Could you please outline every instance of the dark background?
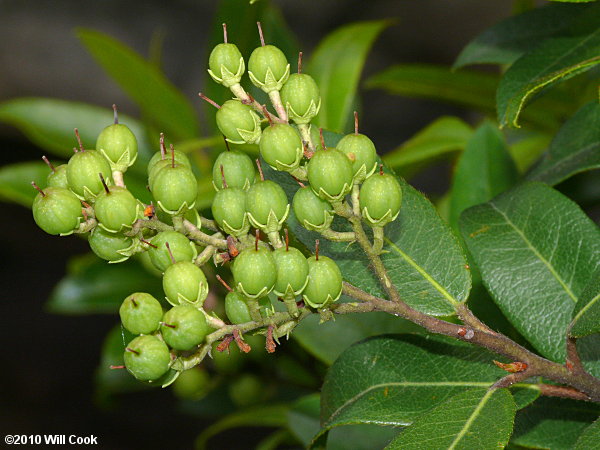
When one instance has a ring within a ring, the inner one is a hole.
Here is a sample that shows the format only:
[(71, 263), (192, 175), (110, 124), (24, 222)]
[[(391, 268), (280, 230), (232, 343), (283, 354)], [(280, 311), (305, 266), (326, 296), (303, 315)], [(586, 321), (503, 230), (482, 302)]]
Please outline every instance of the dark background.
[[(169, 389), (128, 395), (113, 409), (100, 409), (93, 403), (93, 374), (99, 360), (100, 346), (106, 333), (118, 320), (116, 316), (60, 316), (47, 313), (43, 306), (53, 287), (63, 275), (68, 257), (87, 252), (85, 243), (75, 238), (63, 239), (46, 235), (34, 224), (29, 210), (12, 204), (1, 203), (0, 235), (2, 291), (1, 310), (3, 345), (0, 378), (0, 428), (3, 434), (58, 434), (97, 435), (102, 448), (189, 448), (193, 439), (207, 423), (175, 412), (175, 401)], [(137, 117), (138, 110), (93, 61), (74, 36), (74, 27), (88, 27), (108, 33), (146, 55), (151, 37), (158, 29), (164, 32), (163, 66), (168, 78), (193, 100), (206, 79), (207, 39), (216, 1), (87, 1), (57, 0), (50, 2), (0, 0), (0, 101), (21, 96), (55, 97), (86, 102), (106, 107), (117, 102), (121, 111)], [(282, 0), (276, 1), (307, 56), (326, 34), (338, 26), (352, 21), (394, 17), (400, 21), (383, 33), (368, 60), (365, 75), (373, 74), (395, 63), (418, 62), (450, 64), (465, 44), (482, 30), (511, 13), (511, 1), (445, 0), (346, 0)], [(455, 114), (473, 122), (477, 116), (465, 116), (465, 111), (433, 102), (403, 99), (377, 91), (363, 92), (363, 112), (361, 131), (371, 136), (381, 152), (394, 148), (432, 120), (444, 114)], [(43, 152), (31, 144), (15, 129), (0, 124), (0, 165), (42, 157)], [(441, 192), (447, 184), (447, 166), (440, 166), (415, 180), (418, 187), (430, 193)], [(213, 441), (214, 448), (249, 448), (249, 440), (236, 440), (234, 436)], [(194, 99), (199, 115), (202, 108)]]

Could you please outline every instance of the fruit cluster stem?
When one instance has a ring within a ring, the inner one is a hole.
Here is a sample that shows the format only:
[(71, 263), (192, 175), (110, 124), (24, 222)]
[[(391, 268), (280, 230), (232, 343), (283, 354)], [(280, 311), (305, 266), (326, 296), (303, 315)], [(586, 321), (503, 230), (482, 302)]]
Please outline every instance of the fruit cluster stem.
[(124, 172), (116, 170), (112, 172), (112, 177), (115, 184), (117, 186), (125, 188), (126, 186), (124, 182), (123, 173)]
[(200, 230), (192, 223), (185, 218), (182, 223), (182, 228), (178, 229), (176, 226), (176, 230), (184, 234), (193, 240), (204, 244), (209, 245), (222, 250), (227, 250), (227, 241), (223, 237), (222, 233), (216, 233), (213, 235), (209, 235), (205, 233)]
[(269, 92), (269, 98), (279, 118), (284, 122), (288, 122), (288, 117), (286, 109), (283, 104), (281, 98), (279, 90), (273, 90)]

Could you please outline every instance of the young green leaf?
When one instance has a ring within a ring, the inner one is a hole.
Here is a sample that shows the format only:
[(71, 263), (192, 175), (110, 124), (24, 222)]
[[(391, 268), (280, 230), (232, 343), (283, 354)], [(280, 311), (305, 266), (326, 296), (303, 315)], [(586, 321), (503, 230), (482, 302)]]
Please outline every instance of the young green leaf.
[(591, 23), (595, 19), (594, 31), (587, 34), (547, 39), (534, 49), (521, 57), (509, 68), (500, 81), (496, 95), (498, 120), (501, 126), (507, 126), (519, 127), (518, 120), (523, 109), (535, 95), (542, 90), (590, 69), (600, 63), (600, 28), (597, 27), (599, 12), (592, 17), (587, 18)]
[(498, 305), (517, 330), (539, 351), (545, 356), (556, 361), (564, 361), (566, 348), (564, 335), (576, 302), (584, 287), (600, 263), (597, 257), (600, 252), (600, 230), (583, 212), (576, 204), (558, 192), (540, 183), (526, 183), (504, 194), (487, 203), (473, 207), (464, 212), (460, 219), (461, 232), (481, 272), (484, 282)]
[(477, 388), (457, 394), (420, 417), (389, 444), (385, 449), (392, 450), (398, 449), (433, 450), (444, 448), (450, 449), (501, 448), (506, 446), (511, 435), (516, 409), (515, 403), (508, 389), (491, 390), (483, 388)]
[(493, 356), (485, 350), (479, 349), (438, 336), (423, 337), (414, 335), (388, 335), (368, 339), (347, 349), (327, 372), (321, 395), (321, 417), (322, 429), (317, 439), (331, 429), (345, 424), (368, 423), (398, 426), (410, 425), (422, 414), (454, 395), (471, 388), (488, 388), (505, 373), (490, 363)]
[(600, 415), (600, 409), (596, 404), (563, 399), (541, 397), (530, 406), (518, 412), (516, 416), (514, 430), (511, 440), (512, 444), (529, 448), (556, 449), (572, 449), (584, 429)]
[(518, 177), (517, 169), (509, 153), (502, 134), (492, 122), (486, 121), (477, 129), (467, 144), (465, 150), (459, 158), (452, 181), (450, 210), (450, 224), (456, 229), (461, 212), (470, 207), (490, 200), (497, 195), (511, 187), (516, 181)]
[[(94, 148), (97, 137), (104, 127), (113, 123), (113, 111), (109, 107), (103, 108), (83, 103), (47, 98), (18, 98), (0, 103), (0, 121), (11, 124), (18, 128), (34, 143), (43, 149), (62, 157), (70, 157), (73, 153), (73, 149), (77, 144), (73, 130), (77, 127), (86, 148)], [(148, 143), (143, 125), (135, 119), (120, 113), (119, 116), (120, 122), (126, 124), (136, 136), (138, 143), (138, 154), (139, 161), (147, 163), (151, 156), (151, 147)]]
[(114, 314), (118, 309), (124, 298), (133, 292), (147, 292), (158, 298), (164, 297), (160, 279), (152, 276), (135, 260), (130, 260), (117, 265), (110, 265), (90, 254), (82, 257), (77, 257), (70, 261), (68, 273), (55, 287), (46, 305), (49, 311), (55, 313), (77, 315), (105, 313)]
[[(498, 75), (472, 70), (464, 70), (453, 72), (449, 67), (423, 64), (404, 64), (391, 67), (380, 73), (373, 76), (366, 81), (366, 87), (383, 89), (392, 94), (413, 98), (422, 98), (438, 100), (481, 111), (485, 113), (493, 113), (495, 109), (494, 95), (500, 79)], [(528, 123), (534, 124), (537, 128), (552, 129), (559, 123), (559, 114), (565, 103), (559, 99), (544, 99), (536, 106), (528, 109), (524, 114), (524, 120)], [(560, 108), (556, 108), (556, 102)]]
[(576, 450), (598, 450), (600, 447), (600, 419), (597, 419), (594, 423), (587, 427), (582, 434), (578, 438), (574, 448)]
[(31, 187), (31, 181), (35, 181), (35, 183), (43, 189), (46, 185), (46, 179), (50, 171), (47, 165), (40, 161), (32, 161), (7, 165), (0, 168), (0, 197), (2, 200), (14, 202), (30, 208), (38, 192)]
[(535, 48), (540, 42), (549, 37), (555, 36), (566, 29), (576, 17), (585, 14), (586, 8), (569, 5), (550, 4), (543, 7), (530, 10), (518, 15), (510, 17), (487, 29), (468, 44), (459, 55), (453, 67), (454, 69), (473, 64), (511, 64), (526, 52)]
[(583, 107), (561, 127), (552, 142), (549, 149), (539, 163), (528, 175), (529, 180), (542, 181), (549, 184), (554, 185), (579, 172), (600, 167), (600, 103), (592, 102)]
[(425, 164), (432, 160), (452, 152), (462, 151), (465, 147), (466, 143), (473, 131), (469, 125), (457, 117), (445, 116), (436, 120), (427, 126), (399, 147), (385, 154), (382, 159), (389, 166), (396, 170), (405, 170), (409, 167), (419, 164)]
[(573, 318), (569, 332), (570, 336), (580, 338), (595, 333), (600, 333), (600, 270), (597, 270), (594, 274), (585, 288), (579, 297), (578, 301), (573, 311)]
[(349, 123), (361, 73), (369, 51), (375, 40), (378, 36), (391, 22), (383, 21), (360, 22), (346, 25), (332, 32), (318, 45), (306, 69), (306, 73), (312, 76), (319, 86), (322, 102), (320, 111), (315, 119), (315, 123), (324, 128), (343, 133)]
[(130, 48), (104, 33), (88, 29), (79, 29), (77, 35), (96, 61), (121, 87), (140, 107), (144, 115), (170, 138), (178, 140), (196, 137), (199, 131), (197, 117), (190, 103), (176, 87), (152, 64), (144, 59)]

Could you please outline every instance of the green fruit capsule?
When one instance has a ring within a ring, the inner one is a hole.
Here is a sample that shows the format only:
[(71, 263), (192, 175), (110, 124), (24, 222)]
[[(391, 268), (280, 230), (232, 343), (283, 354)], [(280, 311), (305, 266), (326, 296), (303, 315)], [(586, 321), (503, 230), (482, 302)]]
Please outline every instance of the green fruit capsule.
[(317, 196), (309, 185), (296, 190), (292, 203), (294, 213), (299, 223), (308, 230), (319, 231), (329, 228), (333, 219), (333, 209), (330, 203)]
[(221, 173), (221, 165), (223, 168), (223, 173), (228, 187), (235, 187), (247, 190), (254, 182), (256, 174), (254, 163), (248, 155), (238, 150), (229, 150), (219, 154), (213, 166), (212, 174), (213, 180), (213, 185), (217, 191), (223, 188), (223, 177)]
[[(227, 317), (232, 324), (239, 324), (253, 321), (245, 297), (240, 293), (233, 291), (234, 292), (229, 292), (225, 298), (225, 310)], [(268, 296), (259, 298), (259, 303), (261, 316), (267, 317), (272, 307)]]
[[(149, 257), (153, 265), (163, 273), (172, 263), (171, 254), (176, 262), (183, 261), (192, 261), (197, 255), (196, 247), (192, 241), (179, 232), (173, 231), (164, 231), (159, 233), (151, 239), (151, 243), (154, 247), (151, 246), (148, 250)], [(170, 243), (168, 249), (165, 243)], [(169, 253), (169, 248), (171, 253)]]
[(54, 168), (54, 170), (48, 175), (47, 180), (47, 187), (59, 187), (67, 189), (69, 188), (68, 184), (67, 175), (67, 164), (63, 164)]
[(310, 257), (307, 261), (309, 269), (308, 282), (303, 292), (303, 297), (306, 303), (315, 308), (320, 308), (339, 299), (342, 291), (342, 276), (339, 268), (333, 260), (324, 255)]
[(319, 89), (314, 79), (310, 75), (298, 73), (300, 74), (292, 74), (283, 86), (281, 90), (281, 96), (282, 102), (288, 113), (289, 118), (298, 124), (304, 124), (308, 123), (318, 114), (321, 104), (321, 99)]
[(115, 233), (130, 229), (132, 225), (137, 219), (140, 212), (140, 206), (138, 202), (126, 188), (119, 186), (112, 186), (98, 194), (94, 207), (94, 210), (100, 227), (109, 232)]
[(194, 367), (194, 368), (183, 371), (175, 381), (172, 386), (173, 392), (177, 398), (197, 401), (203, 397), (204, 397), (210, 388), (210, 376), (206, 370), (199, 367)]
[(221, 105), (216, 114), (216, 122), (219, 129), (229, 142), (236, 144), (242, 144), (246, 143), (251, 144), (258, 143), (261, 135), (260, 119), (258, 115), (253, 111), (251, 107), (242, 103), (238, 100), (228, 100)]
[(256, 183), (248, 190), (246, 197), (246, 210), (251, 224), (267, 233), (279, 230), (288, 215), (290, 207), (284, 190), (275, 182), (268, 180), (264, 180)]
[(273, 288), (275, 284), (277, 275), (277, 270), (274, 259), (270, 250), (262, 246), (257, 248), (247, 248), (241, 251), (239, 255), (235, 258), (232, 268), (232, 272), (234, 279), (235, 285), (246, 297), (257, 298), (267, 295)]
[(164, 314), (163, 321), (161, 325), (161, 334), (166, 343), (172, 348), (178, 350), (189, 350), (203, 342), (206, 335), (212, 331), (211, 327), (209, 326), (203, 313), (198, 309), (190, 305), (179, 305), (175, 306)]
[(304, 256), (298, 249), (291, 247), (282, 247), (274, 250), (273, 255), (277, 269), (277, 276), (275, 285), (273, 291), (277, 296), (283, 297), (287, 295), (294, 296), (299, 295), (304, 289), (308, 281), (308, 265), (307, 260)]
[(275, 90), (279, 91), (287, 80), (290, 73), (290, 66), (283, 52), (278, 48), (272, 45), (264, 45), (255, 49), (250, 56), (248, 63), (248, 74), (253, 84), (267, 93)]
[(208, 284), (205, 276), (201, 269), (193, 263), (189, 261), (181, 261), (167, 267), (164, 273), (163, 280), (163, 289), (166, 295), (167, 302), (175, 306), (182, 304), (192, 304), (198, 307), (202, 305), (208, 294)]
[(99, 257), (112, 263), (119, 263), (126, 260), (140, 249), (139, 241), (135, 241), (131, 238), (119, 233), (108, 232), (97, 226), (90, 234), (88, 238), (88, 242), (92, 251)]
[(94, 150), (85, 150), (75, 153), (70, 159), (67, 166), (67, 178), (70, 189), (80, 198), (87, 201), (94, 201), (96, 197), (104, 188), (99, 174), (102, 174), (107, 184), (111, 184), (111, 168), (106, 158), (101, 154)]
[(159, 162), (165, 161), (168, 163), (172, 163), (172, 159), (174, 158), (175, 164), (182, 165), (191, 169), (191, 165), (189, 160), (185, 153), (172, 149), (168, 154), (164, 154), (160, 151), (155, 153), (150, 160), (147, 167), (147, 172), (149, 176), (154, 172), (154, 169)]
[(115, 123), (103, 129), (97, 138), (96, 149), (108, 160), (111, 170), (124, 172), (129, 167), (135, 163), (138, 153), (138, 145), (136, 137), (130, 129), (124, 124)]
[(243, 189), (236, 187), (227, 187), (229, 188), (219, 190), (214, 197), (211, 208), (214, 219), (218, 225), (225, 233), (238, 237), (243, 236), (247, 234), (250, 226), (247, 216), (246, 209), (246, 193)]
[(244, 374), (233, 381), (230, 385), (228, 391), (231, 399), (238, 407), (247, 407), (260, 402), (264, 396), (264, 384), (257, 376), (250, 374)]
[(360, 191), (360, 207), (364, 220), (372, 226), (383, 226), (397, 218), (400, 210), (402, 199), (402, 191), (398, 180), (392, 175), (383, 173), (382, 169), (380, 172), (373, 175), (366, 180), (362, 185)]
[(339, 142), (336, 147), (337, 149), (345, 154), (351, 162), (354, 175), (354, 184), (361, 183), (375, 171), (377, 166), (377, 156), (375, 146), (371, 140), (366, 135), (354, 133), (344, 136)]
[(176, 165), (169, 165), (161, 169), (154, 180), (152, 192), (158, 206), (165, 212), (172, 214), (179, 214), (193, 208), (198, 194), (198, 187), (196, 178), (190, 169), (184, 166), (175, 164)]
[(120, 307), (119, 312), (120, 318), (123, 325), (128, 331), (134, 334), (151, 334), (159, 328), (163, 313), (162, 307), (157, 299), (148, 293), (138, 292), (130, 295), (124, 300)]
[(351, 163), (345, 154), (334, 148), (329, 148), (316, 151), (310, 160), (307, 169), (307, 173), (308, 179), (313, 190), (318, 196), (327, 201), (341, 201), (351, 189), (353, 182), (353, 172)]
[(235, 44), (227, 43), (222, 43), (215, 46), (209, 57), (209, 67), (208, 72), (213, 79), (218, 83), (228, 88), (240, 82), (241, 78), (245, 71), (245, 62), (238, 48)]
[(127, 370), (139, 380), (144, 381), (149, 381), (156, 380), (168, 371), (171, 360), (169, 350), (166, 344), (154, 336), (150, 335), (140, 336), (134, 339), (128, 344), (124, 353), (124, 360)]
[(32, 207), (33, 216), (36, 223), (39, 227), (47, 233), (54, 235), (66, 235), (70, 234), (79, 227), (82, 219), (82, 207), (79, 199), (68, 189), (57, 187), (48, 187), (42, 191), (38, 187), (39, 193), (35, 198)]
[(273, 168), (277, 170), (290, 172), (294, 170), (299, 166), (303, 156), (303, 147), (301, 138), (295, 128), (287, 124), (273, 124), (263, 130), (262, 136), (259, 145), (261, 155), (266, 162)]

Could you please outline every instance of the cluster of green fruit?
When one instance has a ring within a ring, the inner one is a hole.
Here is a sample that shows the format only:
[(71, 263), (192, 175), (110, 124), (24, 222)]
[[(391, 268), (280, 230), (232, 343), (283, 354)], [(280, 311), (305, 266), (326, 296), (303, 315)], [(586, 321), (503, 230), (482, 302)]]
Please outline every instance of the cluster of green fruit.
[[(200, 217), (194, 207), (198, 191), (196, 179), (187, 156), (172, 147), (168, 153), (161, 134), (160, 149), (151, 159), (147, 168), (149, 189), (157, 206), (143, 204), (126, 189), (122, 174), (137, 160), (137, 141), (130, 129), (118, 122), (115, 107), (115, 123), (105, 128), (98, 137), (95, 150), (84, 149), (78, 134), (79, 146), (67, 164), (52, 168), (45, 190), (40, 189), (33, 205), (34, 220), (43, 230), (51, 234), (67, 235), (75, 232), (87, 236), (91, 248), (96, 255), (112, 263), (124, 261), (136, 253), (145, 253), (151, 262), (163, 275), (163, 290), (170, 309), (164, 313), (163, 304), (148, 293), (135, 293), (125, 299), (119, 311), (124, 328), (137, 335), (127, 346), (124, 354), (125, 366), (136, 378), (146, 381), (157, 380), (167, 372), (177, 358), (213, 344), (207, 336), (224, 323), (213, 312), (211, 316), (202, 308), (210, 288), (201, 267), (212, 257), (216, 263), (232, 260), (233, 289), (220, 279), (229, 290), (224, 303), (227, 319), (234, 325), (257, 321), (257, 327), (267, 327), (274, 310), (269, 297), (271, 292), (283, 301), (293, 321), (300, 315), (299, 308), (323, 309), (340, 298), (342, 291), (342, 275), (336, 263), (326, 256), (320, 256), (317, 243), (314, 256), (306, 257), (299, 249), (289, 246), (287, 231), (284, 243), (280, 234), (291, 208), (299, 224), (328, 238), (340, 235), (329, 227), (351, 192), (353, 214), (373, 227), (375, 239), (383, 226), (398, 217), (402, 195), (396, 178), (379, 170), (375, 146), (367, 136), (358, 133), (358, 120), (355, 114), (355, 132), (342, 138), (336, 148), (326, 147), (323, 138), (310, 123), (319, 111), (321, 100), (317, 84), (309, 75), (300, 73), (290, 75), (288, 62), (279, 48), (265, 44), (253, 51), (248, 63), (250, 81), (268, 94), (278, 115), (270, 114), (265, 106), (260, 105), (239, 85), (245, 69), (245, 62), (236, 46), (226, 42), (215, 47), (209, 58), (210, 74), (218, 82), (229, 88), (236, 97), (220, 106), (216, 115), (217, 124), (227, 142), (258, 144), (263, 160), (275, 170), (289, 172), (301, 185), (290, 203), (281, 185), (264, 178), (259, 160), (255, 165), (246, 153), (229, 147), (216, 158), (212, 174), (215, 195), (212, 206), (214, 236), (201, 232), (201, 225), (212, 221)], [(269, 242), (259, 239), (262, 231)]]

